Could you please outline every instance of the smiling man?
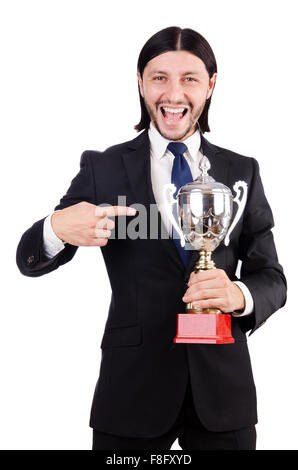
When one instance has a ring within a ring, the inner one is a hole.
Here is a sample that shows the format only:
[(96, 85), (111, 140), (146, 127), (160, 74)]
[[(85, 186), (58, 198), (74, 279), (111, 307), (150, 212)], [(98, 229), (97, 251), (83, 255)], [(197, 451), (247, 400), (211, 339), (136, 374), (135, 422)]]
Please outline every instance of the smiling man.
[(197, 123), (206, 104), (206, 100), (210, 98), (215, 84), (217, 74), (215, 72), (210, 78), (203, 61), (198, 57), (191, 53), (183, 50), (177, 50), (164, 53), (150, 60), (146, 66), (142, 78), (139, 71), (137, 74), (139, 82), (140, 91), (143, 98), (152, 123), (161, 135), (166, 139), (176, 141), (181, 141), (185, 140), (197, 131)]
[[(109, 148), (104, 151), (85, 151), (81, 158), (81, 168), (53, 213), (35, 223), (22, 237), (17, 250), (17, 263), (22, 273), (28, 276), (40, 276), (56, 269), (73, 258), (78, 246), (100, 246), (111, 284), (111, 302), (102, 342), (102, 355), (99, 379), (96, 385), (91, 412), (90, 425), (93, 429), (93, 449), (169, 449), (177, 438), (182, 449), (223, 450), (252, 450), (256, 448), (256, 396), (247, 343), (246, 332), (254, 333), (286, 301), (286, 282), (283, 270), (278, 261), (272, 234), (273, 217), (264, 193), (256, 160), (210, 144), (203, 134), (209, 130), (208, 113), (217, 76), (216, 60), (209, 44), (200, 34), (190, 29), (171, 27), (158, 32), (147, 41), (140, 53), (137, 68), (141, 114), (140, 122), (134, 127), (142, 133), (132, 140)], [(233, 232), (228, 246), (220, 245), (214, 255), (216, 265), (221, 268), (195, 274), (192, 271), (198, 255), (182, 249), (175, 239), (162, 196), (163, 186), (171, 182), (179, 187), (199, 176), (199, 162), (204, 154), (211, 163), (211, 176), (232, 189), (236, 181), (245, 181), (248, 187), (248, 196), (244, 210)], [(177, 313), (185, 311), (187, 301), (203, 308), (217, 308), (232, 315), (233, 344), (175, 344)], [(137, 214), (133, 207), (145, 207), (149, 222), (146, 237), (119, 237), (118, 215), (128, 223)], [(159, 237), (150, 238), (151, 204), (158, 206)], [(126, 196), (126, 206), (118, 205), (119, 195)], [(241, 260), (240, 280), (235, 274)], [(168, 238), (161, 237), (161, 232), (167, 232)]]

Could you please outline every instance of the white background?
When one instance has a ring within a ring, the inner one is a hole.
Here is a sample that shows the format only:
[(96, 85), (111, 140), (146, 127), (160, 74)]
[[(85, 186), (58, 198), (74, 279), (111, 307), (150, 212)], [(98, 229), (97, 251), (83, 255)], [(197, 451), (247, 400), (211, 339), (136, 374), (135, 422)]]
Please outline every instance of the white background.
[(16, 247), (23, 232), (36, 221), (49, 214), (65, 192), (79, 168), (80, 155), (86, 149), (104, 150), (108, 146), (134, 138), (136, 134), (133, 128), (140, 116), (136, 73), (137, 58), (144, 43), (158, 30), (173, 25), (192, 28), (200, 32), (211, 44), (218, 62), (218, 77), (210, 113), (211, 134), (204, 134), (213, 143), (258, 159), (267, 197), (272, 207), (276, 223), (274, 234), (280, 261), (288, 278), (289, 288), (288, 302), (282, 310), (275, 314), (248, 340), (258, 394), (258, 449), (298, 449), (297, 424), (297, 341), (298, 329), (294, 266), (297, 225), (297, 144), (297, 48), (295, 1), (233, 1), (169, 0), (148, 2), (84, 0), (1, 0), (0, 15), (1, 74), (0, 100), (1, 194), (1, 255), (0, 392), (0, 448), (5, 449), (90, 449), (92, 432), (88, 425), (90, 408), (100, 363), (100, 344), (109, 303), (110, 289), (101, 254), (97, 248), (80, 248), (72, 262), (41, 278), (28, 278), (20, 275), (15, 262)]

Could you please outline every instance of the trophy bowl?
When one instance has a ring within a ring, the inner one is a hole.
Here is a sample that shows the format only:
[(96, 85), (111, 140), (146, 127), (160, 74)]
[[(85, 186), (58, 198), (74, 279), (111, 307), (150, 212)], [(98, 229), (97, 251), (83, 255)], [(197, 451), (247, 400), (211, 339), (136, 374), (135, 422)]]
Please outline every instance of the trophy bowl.
[(197, 180), (181, 188), (178, 193), (178, 217), (185, 240), (190, 243), (195, 250), (203, 250), (213, 252), (224, 238), (229, 227), (232, 214), (232, 207), (233, 198), (230, 189), (220, 183), (212, 182), (198, 184)]

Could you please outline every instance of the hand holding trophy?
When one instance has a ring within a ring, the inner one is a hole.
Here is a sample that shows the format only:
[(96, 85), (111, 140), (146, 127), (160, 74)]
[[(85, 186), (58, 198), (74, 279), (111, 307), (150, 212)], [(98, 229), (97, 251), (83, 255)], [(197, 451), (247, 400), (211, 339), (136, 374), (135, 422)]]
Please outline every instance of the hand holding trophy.
[[(230, 234), (240, 217), (245, 205), (247, 192), (247, 183), (240, 181), (233, 186), (237, 192), (237, 196), (234, 200), (238, 205), (238, 210), (229, 231), (233, 208), (233, 197), (230, 189), (221, 183), (215, 181), (208, 173), (210, 166), (209, 160), (204, 155), (200, 162), (201, 175), (196, 180), (181, 187), (177, 194), (177, 200), (172, 197), (177, 188), (172, 184), (166, 185), (164, 189), (164, 197), (169, 218), (180, 237), (181, 245), (184, 246), (187, 241), (191, 248), (199, 251), (199, 257), (193, 272), (203, 271), (216, 268), (212, 257), (212, 253), (224, 238), (228, 241)], [(196, 308), (189, 302), (186, 307), (186, 313), (178, 313), (177, 335), (173, 341), (177, 343), (190, 343), (221, 344), (234, 342), (231, 332), (231, 315), (222, 313), (218, 308)], [(176, 203), (177, 207), (177, 220), (173, 213), (173, 207)], [(240, 188), (242, 191), (242, 197), (240, 201), (239, 197)], [(168, 201), (169, 190), (171, 194), (171, 200)]]

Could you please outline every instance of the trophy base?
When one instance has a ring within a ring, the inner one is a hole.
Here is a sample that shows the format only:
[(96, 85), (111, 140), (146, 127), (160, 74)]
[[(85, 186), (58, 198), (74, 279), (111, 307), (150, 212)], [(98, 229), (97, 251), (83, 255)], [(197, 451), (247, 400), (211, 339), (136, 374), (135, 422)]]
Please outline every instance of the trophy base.
[(177, 334), (173, 341), (176, 343), (186, 343), (209, 344), (223, 344), (234, 343), (235, 341), (231, 334), (231, 317), (229, 314), (215, 313), (209, 313), (188, 313), (178, 314), (177, 325)]

